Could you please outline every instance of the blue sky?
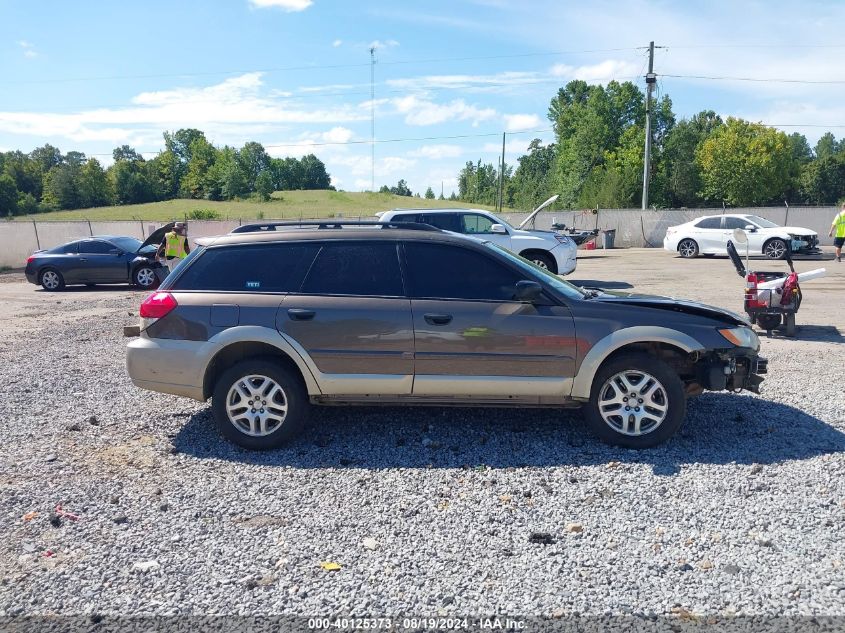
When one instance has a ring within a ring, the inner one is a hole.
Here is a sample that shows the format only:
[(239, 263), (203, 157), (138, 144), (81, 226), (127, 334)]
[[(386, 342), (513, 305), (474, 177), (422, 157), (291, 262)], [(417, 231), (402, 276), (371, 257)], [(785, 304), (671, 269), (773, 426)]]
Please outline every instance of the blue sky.
[[(0, 150), (33, 148), (48, 142), (66, 151), (79, 149), (109, 165), (112, 147), (126, 143), (151, 156), (162, 147), (161, 131), (197, 126), (217, 145), (260, 141), (273, 156), (316, 154), (325, 161), (337, 187), (352, 191), (371, 188), (369, 47), (376, 46), (375, 99), (377, 140), (424, 139), (376, 143), (375, 187), (406, 178), (414, 191), (453, 189), (457, 172), (468, 159), (496, 163), (503, 131), (508, 131), (507, 160), (513, 163), (533, 137), (552, 140), (546, 109), (557, 88), (575, 77), (598, 83), (630, 79), (644, 87), (645, 47), (652, 38), (658, 46), (654, 71), (660, 74), (792, 79), (820, 82), (845, 80), (845, 2), (726, 1), (676, 2), (653, 0), (574, 2), (559, 0), (344, 1), (340, 0), (146, 0), (142, 3), (81, 0), (75, 3), (0, 0)], [(829, 125), (838, 138), (845, 135), (845, 83), (749, 82), (660, 77), (659, 91), (669, 94), (679, 117), (707, 108), (805, 133), (813, 144)]]

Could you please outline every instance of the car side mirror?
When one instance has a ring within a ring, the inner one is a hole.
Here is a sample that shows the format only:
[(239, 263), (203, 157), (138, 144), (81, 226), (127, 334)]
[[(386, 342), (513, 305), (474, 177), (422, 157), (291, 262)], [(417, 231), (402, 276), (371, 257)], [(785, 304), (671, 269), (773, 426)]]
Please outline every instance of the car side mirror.
[(756, 232), (757, 228), (756, 226), (752, 225), (749, 224), (744, 227), (746, 231), (752, 232)]
[(541, 285), (535, 281), (527, 280), (521, 280), (516, 283), (514, 296), (517, 301), (528, 302), (532, 302), (539, 298), (543, 290)]
[(507, 234), (507, 231), (504, 225), (496, 223), (497, 224), (492, 224), (490, 229), (491, 233), (496, 234)]

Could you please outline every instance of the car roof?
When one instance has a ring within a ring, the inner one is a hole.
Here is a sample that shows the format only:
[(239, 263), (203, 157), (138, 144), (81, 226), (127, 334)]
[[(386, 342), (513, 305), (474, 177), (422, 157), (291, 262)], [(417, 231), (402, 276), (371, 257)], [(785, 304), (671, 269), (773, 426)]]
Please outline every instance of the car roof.
[(384, 215), (391, 213), (404, 213), (408, 212), (425, 213), (431, 213), (464, 212), (483, 213), (490, 214), (491, 212), (483, 209), (471, 208), (459, 208), (399, 208), (393, 209), (385, 213)]
[(271, 242), (324, 240), (343, 241), (397, 241), (401, 240), (428, 241), (444, 243), (471, 244), (480, 244), (478, 240), (454, 233), (439, 230), (425, 231), (395, 228), (367, 227), (320, 229), (291, 227), (287, 230), (235, 233), (220, 236), (199, 238), (195, 243), (205, 247)]

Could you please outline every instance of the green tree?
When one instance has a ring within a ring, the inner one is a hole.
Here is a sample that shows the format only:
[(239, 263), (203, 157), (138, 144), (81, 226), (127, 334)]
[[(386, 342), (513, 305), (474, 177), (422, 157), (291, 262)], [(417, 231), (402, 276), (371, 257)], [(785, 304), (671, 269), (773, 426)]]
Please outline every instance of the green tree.
[(80, 200), (80, 206), (84, 208), (109, 205), (113, 198), (112, 184), (106, 172), (98, 160), (92, 158), (79, 167), (78, 177), (78, 189)]
[(156, 199), (156, 193), (155, 180), (142, 156), (131, 147), (125, 145), (113, 150), (113, 156), (115, 161), (108, 171), (112, 186), (113, 196), (117, 204), (134, 204), (152, 201)]
[(300, 160), (302, 175), (301, 189), (316, 190), (331, 189), (331, 182), (330, 175), (327, 173), (325, 164), (313, 154), (305, 155)]
[(816, 204), (835, 204), (845, 196), (845, 154), (830, 155), (806, 164), (802, 169), (800, 180), (800, 188), (801, 196), (804, 201)]
[(4, 173), (0, 175), (0, 216), (10, 216), (18, 214), (18, 199), (19, 193), (16, 186), (15, 180), (8, 174)]
[(430, 186), (426, 189), (424, 196), (427, 199), (435, 199), (435, 196), (434, 192)]
[(274, 190), (273, 187), (273, 181), (271, 173), (268, 168), (265, 170), (260, 172), (255, 181), (255, 192), (259, 199), (265, 201), (269, 201)]
[(209, 199), (220, 200), (218, 199), (231, 200), (244, 196), (249, 192), (248, 177), (244, 172), (239, 157), (239, 153), (233, 148), (227, 146), (217, 152), (216, 159), (207, 172), (205, 196)]
[(3, 154), (3, 163), (0, 172), (8, 175), (14, 179), (18, 190), (24, 193), (30, 193), (36, 200), (41, 198), (43, 183), (43, 176), (40, 163), (29, 156), (20, 151), (14, 151)]
[(42, 202), (49, 208), (60, 209), (72, 209), (79, 208), (81, 204), (81, 198), (78, 183), (80, 168), (67, 163), (62, 163), (51, 168), (44, 177), (43, 194)]
[(180, 185), (181, 191), (188, 197), (198, 199), (207, 198), (209, 193), (214, 195), (214, 187), (218, 184), (209, 180), (209, 173), (217, 157), (218, 151), (203, 136), (195, 138), (191, 143), (189, 150), (190, 157), (185, 174)]
[(843, 143), (837, 141), (834, 135), (830, 132), (826, 132), (818, 141), (815, 147), (815, 155), (817, 159), (829, 158), (837, 154), (843, 150)]
[(540, 139), (533, 139), (528, 147), (527, 153), (518, 158), (518, 165), (507, 187), (508, 197), (512, 201), (511, 206), (520, 209), (529, 210), (534, 208), (551, 196), (553, 191), (552, 182), (554, 171), (556, 148), (554, 144), (543, 146)]
[(716, 203), (724, 202), (734, 206), (746, 206), (761, 205), (781, 200), (790, 187), (796, 171), (790, 144), (786, 134), (764, 125), (728, 117), (726, 124), (716, 129), (696, 150), (696, 161), (701, 170), (704, 199)]
[(237, 157), (240, 169), (245, 179), (246, 187), (247, 191), (251, 192), (256, 190), (256, 181), (260, 173), (268, 169), (270, 165), (270, 157), (260, 143), (254, 142), (247, 142), (239, 151)]
[(36, 198), (30, 192), (19, 192), (17, 203), (17, 213), (20, 215), (30, 215), (39, 212), (39, 204)]
[(29, 156), (40, 168), (40, 172), (42, 176), (63, 162), (63, 158), (59, 149), (49, 144), (46, 144), (42, 147), (37, 148), (31, 152)]
[(395, 187), (392, 187), (388, 190), (394, 195), (410, 197), (412, 196), (412, 192), (407, 185), (406, 181), (404, 179), (400, 179)]
[(664, 182), (663, 191), (666, 205), (672, 207), (698, 207), (702, 201), (700, 194), (703, 186), (699, 167), (695, 160), (695, 153), (700, 144), (717, 128), (723, 124), (722, 120), (713, 110), (699, 112), (688, 120), (681, 120), (666, 136), (663, 151)]

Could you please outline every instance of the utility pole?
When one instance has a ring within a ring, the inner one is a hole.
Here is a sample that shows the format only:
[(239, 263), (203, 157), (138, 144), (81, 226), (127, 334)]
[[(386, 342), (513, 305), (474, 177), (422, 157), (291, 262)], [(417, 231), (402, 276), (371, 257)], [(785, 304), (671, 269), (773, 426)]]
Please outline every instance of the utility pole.
[(497, 209), (501, 214), (503, 206), (503, 179), (505, 164), (505, 144), (506, 132), (503, 132), (502, 152), (501, 157), (499, 176), (498, 191)]
[(644, 210), (648, 208), (651, 147), (652, 143), (651, 126), (652, 93), (656, 82), (656, 76), (653, 71), (655, 42), (651, 41), (649, 47), (649, 53), (648, 72), (645, 77), (647, 86), (646, 105), (645, 146), (644, 155), (643, 190), (642, 201), (642, 209)]
[(370, 48), (371, 62), (371, 191), (375, 192), (375, 111), (374, 88), (374, 76), (376, 60), (374, 54), (376, 49), (374, 45)]

